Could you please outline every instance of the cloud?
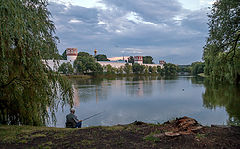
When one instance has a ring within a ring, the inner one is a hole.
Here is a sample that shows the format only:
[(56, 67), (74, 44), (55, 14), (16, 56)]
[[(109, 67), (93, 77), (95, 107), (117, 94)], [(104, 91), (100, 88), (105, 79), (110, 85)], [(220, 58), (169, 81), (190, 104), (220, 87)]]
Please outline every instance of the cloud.
[(121, 53), (135, 54), (139, 54), (143, 53), (143, 50), (139, 49), (131, 48), (126, 48), (120, 52), (123, 52)]
[(134, 1), (130, 0), (102, 0), (101, 2), (106, 8), (102, 9), (97, 7), (95, 8), (87, 8), (82, 6), (61, 4), (53, 2), (50, 2), (49, 9), (53, 16), (53, 21), (55, 22), (57, 35), (60, 39), (61, 43), (57, 45), (61, 53), (68, 47), (75, 47), (86, 52), (92, 53), (95, 48), (101, 53), (105, 53), (108, 57), (121, 56), (122, 52), (127, 53), (130, 55), (150, 55), (154, 57), (154, 61), (157, 62), (161, 59), (164, 59), (169, 62), (184, 64), (188, 64), (192, 62), (201, 60), (202, 54), (202, 48), (205, 42), (208, 30), (207, 25), (207, 9), (203, 9), (195, 11), (191, 11), (183, 8), (181, 4), (176, 0), (147, 0), (149, 1), (139, 0)]
[(71, 23), (81, 23), (83, 21), (75, 19), (72, 19), (68, 22)]
[(127, 12), (134, 12), (140, 16), (145, 20), (149, 22), (156, 22), (154, 23), (164, 22), (168, 20), (179, 13), (182, 9), (181, 5), (178, 1), (174, 0), (160, 0), (162, 1), (156, 0), (147, 0), (149, 1), (143, 0), (134, 0), (136, 1), (128, 0), (123, 0), (125, 1), (119, 0), (103, 0), (104, 3), (109, 7), (117, 7), (117, 8)]

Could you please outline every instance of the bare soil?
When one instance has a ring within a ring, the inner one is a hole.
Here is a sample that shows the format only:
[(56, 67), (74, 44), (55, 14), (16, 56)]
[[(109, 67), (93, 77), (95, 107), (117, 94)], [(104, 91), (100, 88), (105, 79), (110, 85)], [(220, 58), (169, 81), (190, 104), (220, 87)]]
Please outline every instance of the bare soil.
[(183, 148), (217, 148), (221, 149), (225, 148), (229, 149), (230, 148), (235, 149), (240, 148), (240, 127), (234, 126), (202, 126), (195, 120), (187, 117), (183, 117), (175, 120), (166, 122), (163, 124), (149, 124), (141, 122), (136, 122), (126, 125), (120, 125), (105, 127), (107, 126), (101, 126), (76, 129), (56, 128), (21, 126), (0, 126), (0, 149), (23, 148), (72, 148), (82, 148), (80, 149), (89, 148), (124, 148), (128, 149), (135, 148)]

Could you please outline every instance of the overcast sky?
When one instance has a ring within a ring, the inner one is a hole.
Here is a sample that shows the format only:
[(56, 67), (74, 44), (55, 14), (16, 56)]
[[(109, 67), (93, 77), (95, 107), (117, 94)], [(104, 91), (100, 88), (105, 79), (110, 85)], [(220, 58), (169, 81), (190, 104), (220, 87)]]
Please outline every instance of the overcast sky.
[(60, 42), (58, 45), (59, 52), (61, 53), (68, 47), (76, 48), (80, 51), (88, 52), (92, 55), (95, 48), (98, 50), (98, 54), (106, 54), (108, 57), (138, 55), (148, 56), (149, 55), (153, 57), (156, 64), (159, 60), (162, 60), (177, 64), (190, 64), (195, 61), (201, 61), (204, 45), (208, 35), (207, 14), (209, 11), (208, 7), (210, 7), (214, 0), (49, 0), (50, 2), (48, 7), (52, 15), (56, 28), (56, 35), (60, 38)]

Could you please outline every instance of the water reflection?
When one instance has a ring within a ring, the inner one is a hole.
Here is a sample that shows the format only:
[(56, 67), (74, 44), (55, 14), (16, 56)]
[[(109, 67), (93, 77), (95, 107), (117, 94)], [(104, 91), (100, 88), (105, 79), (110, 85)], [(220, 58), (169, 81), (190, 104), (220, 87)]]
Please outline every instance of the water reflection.
[[(104, 111), (104, 114), (89, 120), (83, 123), (83, 127), (101, 125), (108, 125), (125, 124), (130, 123), (136, 120), (152, 123), (156, 122), (163, 122), (176, 117), (187, 116), (195, 118), (203, 125), (233, 123), (237, 124), (240, 118), (238, 109), (240, 106), (240, 92), (237, 88), (229, 86), (212, 86), (209, 84), (205, 83), (204, 79), (199, 77), (183, 76), (164, 78), (157, 76), (151, 76), (145, 77), (141, 76), (132, 77), (103, 79), (104, 78), (98, 79), (80, 80), (76, 79), (73, 80), (74, 88), (74, 103), (76, 110), (76, 115), (81, 119), (89, 116), (89, 115)], [(64, 127), (65, 115), (69, 113), (69, 106), (65, 106), (65, 111), (57, 113), (57, 127)]]
[(77, 79), (73, 79), (74, 93), (74, 106), (79, 106), (78, 102), (76, 101), (78, 100), (84, 103), (89, 101), (90, 100), (96, 100), (96, 103), (98, 103), (99, 98), (105, 100), (103, 99), (107, 99), (107, 92), (108, 92), (106, 88), (110, 85), (110, 84), (103, 81), (103, 79), (91, 79), (85, 80)]
[(206, 89), (205, 93), (203, 95), (203, 103), (204, 107), (211, 109), (215, 109), (218, 107), (224, 107), (226, 110), (229, 116), (227, 123), (233, 125), (239, 125), (240, 123), (240, 88), (233, 85), (219, 85), (213, 84), (208, 81), (205, 81), (205, 85)]

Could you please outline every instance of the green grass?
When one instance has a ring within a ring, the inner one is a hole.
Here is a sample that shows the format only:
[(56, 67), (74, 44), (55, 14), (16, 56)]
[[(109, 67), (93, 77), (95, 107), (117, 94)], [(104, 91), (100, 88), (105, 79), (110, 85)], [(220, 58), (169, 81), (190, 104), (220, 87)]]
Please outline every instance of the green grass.
[(47, 136), (45, 134), (41, 134), (39, 133), (37, 134), (31, 135), (31, 139), (32, 138), (45, 137)]
[(122, 126), (116, 125), (118, 126), (105, 127), (103, 127), (107, 130), (113, 130), (111, 131), (118, 130), (123, 130), (125, 128)]
[(204, 134), (198, 134), (200, 133), (196, 134), (196, 138), (199, 139), (205, 138), (207, 136)]
[(152, 136), (154, 135), (149, 135), (145, 137), (144, 136), (144, 140), (154, 142), (160, 141), (160, 138), (156, 137)]
[(58, 132), (57, 135), (57, 136), (62, 137), (66, 132), (68, 133), (72, 133), (70, 132), (75, 131), (75, 129), (65, 128), (44, 127), (28, 126), (22, 125), (24, 126), (8, 125), (0, 125), (0, 142), (7, 143), (26, 143), (31, 140), (35, 138), (42, 137), (47, 137), (47, 135), (42, 132), (50, 132), (48, 131), (54, 132)]
[(154, 142), (160, 141), (160, 137), (156, 137), (160, 134), (161, 134), (163, 133), (159, 130), (155, 130), (157, 131), (153, 132), (148, 135), (144, 137), (144, 140)]
[(81, 144), (84, 145), (90, 145), (95, 141), (91, 140), (81, 140)]
[(54, 144), (50, 141), (46, 142), (37, 146), (39, 147), (37, 148), (42, 149), (51, 149), (51, 146)]

